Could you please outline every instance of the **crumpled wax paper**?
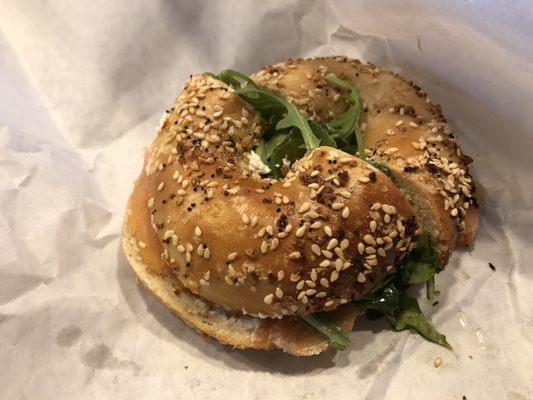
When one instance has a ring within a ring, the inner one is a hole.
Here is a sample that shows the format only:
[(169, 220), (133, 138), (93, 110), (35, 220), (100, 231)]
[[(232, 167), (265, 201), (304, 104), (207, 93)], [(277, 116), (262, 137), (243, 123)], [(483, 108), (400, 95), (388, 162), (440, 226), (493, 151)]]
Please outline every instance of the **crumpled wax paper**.
[[(285, 399), (533, 399), (533, 194), (532, 163), (533, 131), (533, 8), (529, 1), (243, 1), (0, 1), (0, 399), (176, 399), (180, 398)], [(456, 252), (437, 283), (443, 292), (436, 307), (421, 299), (424, 310), (454, 346), (453, 352), (426, 342), (410, 332), (393, 333), (384, 322), (357, 322), (348, 351), (298, 359), (281, 353), (233, 350), (201, 336), (174, 317), (137, 285), (120, 248), (120, 231), (126, 200), (141, 166), (143, 147), (151, 142), (159, 119), (191, 73), (231, 68), (250, 73), (265, 65), (290, 57), (341, 54), (370, 61), (403, 74), (423, 87), (455, 126), (465, 151), (475, 158), (475, 175), (487, 193), (475, 247)], [(436, 357), (443, 359), (440, 368), (433, 367)]]

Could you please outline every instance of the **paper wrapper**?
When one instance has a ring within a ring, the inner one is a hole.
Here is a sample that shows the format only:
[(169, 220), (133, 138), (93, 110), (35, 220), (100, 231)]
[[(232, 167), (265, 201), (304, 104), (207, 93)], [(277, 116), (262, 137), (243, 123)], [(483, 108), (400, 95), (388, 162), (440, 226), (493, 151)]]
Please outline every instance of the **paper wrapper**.
[[(175, 399), (179, 398), (286, 399), (500, 399), (523, 400), (533, 398), (533, 232), (533, 180), (531, 176), (533, 136), (533, 20), (529, 1), (412, 1), (406, 2), (251, 1), (1, 2), (0, 18), (0, 398), (7, 399)], [(233, 350), (199, 335), (173, 316), (137, 285), (120, 248), (120, 231), (126, 200), (141, 166), (143, 147), (151, 142), (159, 118), (191, 73), (232, 68), (250, 73), (265, 65), (288, 57), (340, 54), (373, 62), (416, 81), (442, 109), (456, 129), (465, 151), (475, 158), (474, 174), (486, 191), (478, 238), (471, 251), (457, 251), (436, 283), (443, 292), (436, 307), (421, 299), (424, 311), (455, 347), (452, 353), (409, 332), (393, 333), (384, 322), (357, 322), (348, 351), (301, 359), (275, 352)], [(433, 367), (436, 357), (443, 359), (440, 368)]]

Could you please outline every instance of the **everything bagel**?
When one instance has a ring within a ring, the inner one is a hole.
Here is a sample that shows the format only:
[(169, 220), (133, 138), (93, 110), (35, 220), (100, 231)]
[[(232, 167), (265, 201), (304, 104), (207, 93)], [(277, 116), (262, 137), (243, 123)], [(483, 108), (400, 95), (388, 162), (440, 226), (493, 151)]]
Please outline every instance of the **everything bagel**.
[[(242, 84), (210, 74), (193, 75), (166, 115), (152, 145), (146, 151), (143, 169), (128, 203), (123, 238), (125, 253), (140, 282), (188, 324), (222, 342), (239, 347), (265, 349), (278, 348), (295, 355), (313, 355), (328, 348), (328, 335), (345, 335), (337, 326), (348, 332), (364, 307), (372, 307), (372, 296), (394, 277), (404, 261), (412, 262), (418, 237), (423, 233), (443, 266), (457, 242), (471, 244), (477, 224), (477, 205), (468, 166), (472, 160), (462, 154), (450, 128), (440, 113), (440, 108), (431, 104), (419, 89), (398, 76), (357, 61), (338, 57), (289, 61), (264, 68)], [(257, 92), (288, 107), (275, 123), (243, 93), (257, 85)], [(328, 126), (330, 120), (346, 122), (358, 92), (356, 126), (344, 131), (360, 131), (359, 156), (342, 150), (357, 148), (355, 138), (339, 137), (340, 128)], [(268, 147), (289, 137), (302, 142), (290, 148), (299, 155), (276, 161), (257, 146)], [(310, 130), (309, 137), (296, 136), (299, 130), (279, 119), (289, 114)], [(329, 332), (313, 318), (316, 312), (326, 312)], [(342, 140), (346, 148), (332, 148)], [(351, 89), (352, 100), (342, 84)], [(341, 79), (337, 85), (331, 76)]]

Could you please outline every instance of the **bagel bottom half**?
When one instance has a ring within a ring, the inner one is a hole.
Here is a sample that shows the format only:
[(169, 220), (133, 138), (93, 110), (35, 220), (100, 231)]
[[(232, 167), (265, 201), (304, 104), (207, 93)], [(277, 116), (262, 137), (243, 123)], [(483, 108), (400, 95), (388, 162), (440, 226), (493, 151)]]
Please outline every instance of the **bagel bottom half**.
[[(124, 252), (133, 271), (136, 275), (139, 283), (174, 314), (196, 330), (215, 339), (224, 344), (231, 345), (237, 348), (250, 348), (263, 350), (280, 349), (287, 353), (298, 356), (309, 356), (318, 354), (328, 349), (328, 344), (309, 330), (294, 317), (287, 316), (281, 319), (259, 318), (231, 312), (196, 295), (180, 285), (177, 279), (169, 279), (162, 268), (157, 238), (151, 227), (147, 203), (146, 176), (142, 173), (136, 183), (132, 194), (129, 198), (123, 230), (123, 243)], [(352, 330), (355, 319), (363, 313), (364, 309), (350, 304), (346, 304), (328, 313), (328, 318), (348, 333)]]

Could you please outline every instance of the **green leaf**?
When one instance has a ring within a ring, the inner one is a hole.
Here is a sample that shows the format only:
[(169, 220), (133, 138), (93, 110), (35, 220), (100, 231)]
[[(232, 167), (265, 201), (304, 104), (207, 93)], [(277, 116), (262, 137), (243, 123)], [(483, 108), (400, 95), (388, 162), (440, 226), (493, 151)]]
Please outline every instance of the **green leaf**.
[(281, 167), (284, 159), (291, 161), (297, 160), (305, 155), (306, 149), (302, 138), (299, 134), (293, 133), (286, 134), (284, 133), (277, 133), (267, 144), (268, 153), (270, 155), (266, 164), (271, 168), (271, 173), (275, 178), (280, 178), (282, 175), (280, 167)]
[(399, 302), (400, 294), (397, 288), (392, 283), (375, 294), (368, 300), (362, 302), (366, 307), (380, 312), (385, 315), (393, 315), (397, 310), (399, 306)]
[(261, 112), (266, 108), (268, 109), (268, 114), (272, 115), (275, 109), (277, 113), (280, 105), (285, 108), (286, 115), (276, 123), (276, 130), (281, 130), (293, 127), (299, 130), (304, 140), (307, 149), (311, 150), (319, 146), (320, 142), (311, 129), (307, 120), (299, 111), (297, 108), (288, 101), (267, 89), (258, 87), (247, 86), (247, 87), (237, 89), (236, 92), (243, 100), (251, 104), (257, 110)]
[(344, 350), (349, 343), (349, 338), (346, 332), (345, 332), (337, 325), (328, 320), (324, 313), (315, 313), (310, 315), (304, 315), (298, 316), (299, 321), (301, 322), (312, 331), (325, 340), (332, 347), (337, 350)]
[(441, 263), (437, 253), (432, 247), (430, 243), (430, 239), (428, 233), (424, 233), (419, 236), (417, 243), (417, 247), (406, 256), (401, 272), (401, 278), (405, 283), (412, 284), (424, 282), (430, 279), (442, 269)]
[(399, 311), (394, 317), (388, 317), (395, 330), (400, 331), (408, 329), (416, 331), (426, 339), (452, 350), (452, 346), (447, 342), (446, 337), (438, 332), (423, 315), (416, 299), (409, 297), (407, 293), (405, 292), (400, 295)]
[(254, 81), (247, 76), (237, 71), (228, 69), (222, 71), (216, 75), (212, 73), (206, 73), (216, 79), (220, 80), (227, 84), (227, 85), (232, 86), (236, 89), (241, 88), (241, 81), (245, 82), (250, 85), (257, 86)]
[(332, 134), (334, 134), (342, 139), (347, 140), (354, 134), (356, 140), (359, 157), (364, 160), (366, 159), (364, 151), (364, 145), (362, 139), (362, 135), (358, 126), (358, 121), (360, 113), (360, 100), (357, 90), (350, 83), (339, 78), (332, 74), (328, 74), (325, 78), (329, 83), (344, 89), (348, 92), (346, 102), (349, 106), (349, 109), (325, 124), (326, 129)]
[(320, 140), (320, 146), (329, 146), (335, 148), (337, 148), (337, 143), (322, 126), (313, 121), (309, 121), (309, 125), (311, 128), (316, 137)]
[(429, 301), (433, 300), (436, 296), (440, 295), (440, 291), (435, 290), (435, 276), (432, 277), (426, 281), (426, 297)]

